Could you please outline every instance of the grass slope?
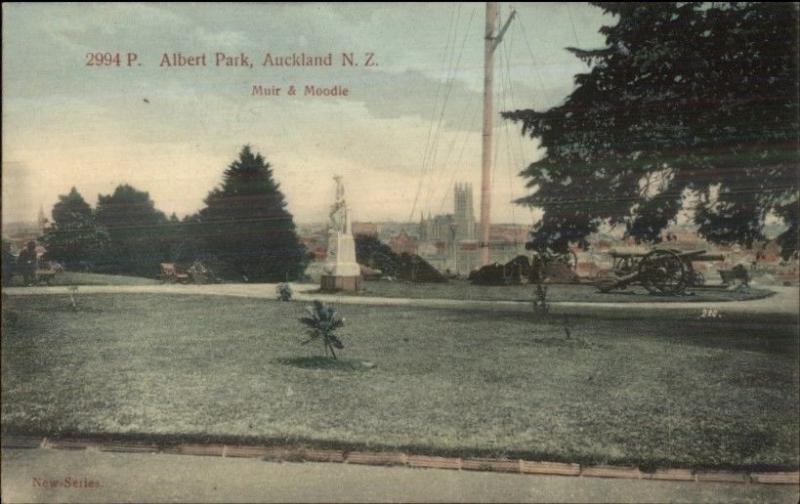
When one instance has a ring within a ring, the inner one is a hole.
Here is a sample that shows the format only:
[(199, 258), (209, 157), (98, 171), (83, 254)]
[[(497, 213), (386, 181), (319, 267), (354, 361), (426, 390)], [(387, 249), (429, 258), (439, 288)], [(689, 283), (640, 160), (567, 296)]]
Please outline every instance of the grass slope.
[(568, 321), (572, 338), (566, 339), (562, 319), (539, 321), (534, 316), (344, 305), (343, 359), (376, 363), (376, 367), (364, 370), (301, 364), (323, 354), (321, 346), (301, 346), (303, 304), (235, 298), (136, 294), (138, 295), (78, 295), (79, 313), (71, 312), (67, 296), (11, 296), (6, 302), (19, 318), (2, 332), (2, 423), (4, 432), (40, 434), (81, 433), (161, 439), (193, 438), (230, 440), (310, 442), (345, 447), (404, 448), (426, 453), (518, 456), (542, 460), (602, 463), (719, 467), (798, 467), (798, 325), (717, 320), (611, 321), (578, 318)]
[[(57, 274), (52, 278), (51, 285), (55, 286), (78, 285), (153, 285), (161, 283), (157, 280), (148, 278), (119, 275), (114, 275), (91, 273), (65, 271)], [(21, 276), (15, 275), (12, 279), (11, 286), (23, 286), (23, 280)]]

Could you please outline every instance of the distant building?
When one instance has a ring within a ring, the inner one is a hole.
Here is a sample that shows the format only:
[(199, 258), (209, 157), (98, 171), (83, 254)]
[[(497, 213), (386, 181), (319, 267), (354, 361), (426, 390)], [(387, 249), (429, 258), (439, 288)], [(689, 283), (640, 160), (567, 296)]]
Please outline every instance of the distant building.
[(526, 243), (530, 238), (530, 227), (516, 224), (492, 224), (490, 227), (490, 243), (496, 243), (509, 244), (513, 245)]
[[(481, 265), (477, 238), (478, 234), (474, 209), (473, 192), (471, 184), (459, 183), (454, 186), (453, 199), (453, 214), (421, 215), (418, 227), (419, 242), (418, 246), (419, 254), (441, 272), (447, 272), (465, 276)], [(495, 224), (490, 227), (490, 262), (504, 263), (525, 252), (524, 245), (528, 238), (530, 227), (513, 224)]]
[(326, 259), (327, 255), (327, 244), (323, 237), (319, 236), (300, 236), (300, 241), (305, 247), (308, 253), (312, 255), (312, 260), (317, 261), (322, 261)]
[(437, 215), (432, 218), (429, 213), (428, 219), (422, 217), (419, 227), (418, 233), (420, 242), (425, 242), (450, 241), (454, 239), (456, 232), (457, 225), (453, 215), (449, 214)]
[(42, 208), (40, 207), (38, 217), (36, 221), (20, 222), (13, 222), (3, 226), (3, 240), (10, 242), (13, 250), (19, 251), (26, 247), (27, 243), (31, 241), (39, 242), (42, 236), (47, 230), (48, 221), (45, 216)]
[(353, 222), (352, 225), (352, 232), (354, 236), (362, 235), (363, 236), (371, 236), (378, 237), (380, 229), (378, 224), (369, 222)]
[(390, 238), (388, 245), (398, 255), (405, 253), (410, 255), (417, 254), (418, 245), (416, 240), (408, 235), (404, 229), (399, 234)]
[(454, 188), (454, 213), (433, 216), (429, 213), (428, 217), (421, 216), (418, 233), (420, 241), (454, 240), (476, 240), (476, 223), (474, 211), (472, 185), (457, 183)]
[(456, 184), (454, 191), (454, 216), (456, 228), (456, 240), (472, 240), (476, 238), (476, 224), (473, 205), (473, 194), (471, 184)]
[(378, 236), (377, 234), (378, 239), (386, 243), (392, 237), (404, 230), (411, 236), (416, 238), (419, 236), (416, 234), (417, 226), (417, 222), (395, 221), (380, 221), (375, 223), (377, 226)]
[(373, 222), (353, 222), (353, 236), (372, 236), (377, 237), (380, 231), (380, 227), (377, 223)]

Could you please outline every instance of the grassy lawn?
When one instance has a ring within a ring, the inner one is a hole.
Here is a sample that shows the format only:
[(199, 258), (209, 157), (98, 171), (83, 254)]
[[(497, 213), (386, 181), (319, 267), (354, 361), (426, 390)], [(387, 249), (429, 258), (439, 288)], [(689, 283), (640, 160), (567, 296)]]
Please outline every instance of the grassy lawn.
[[(158, 280), (149, 278), (118, 275), (113, 275), (65, 271), (55, 275), (50, 284), (55, 286), (76, 285), (152, 285), (160, 283)], [(11, 286), (23, 286), (23, 278), (16, 274), (12, 279)]]
[[(534, 294), (534, 287), (529, 285), (509, 286), (485, 286), (473, 285), (465, 280), (452, 280), (447, 283), (416, 284), (409, 282), (396, 282), (376, 281), (364, 282), (362, 291), (359, 295), (383, 297), (410, 298), (426, 298), (468, 300), (489, 300), (532, 301)], [(699, 289), (684, 296), (659, 296), (651, 295), (642, 287), (634, 286), (622, 291), (601, 294), (593, 285), (572, 285), (556, 284), (548, 286), (548, 298), (551, 302), (564, 301), (625, 303), (630, 302), (670, 302), (705, 301), (712, 302), (757, 299), (769, 296), (771, 292), (765, 289), (751, 288), (745, 291), (729, 291), (718, 289)]]
[(716, 320), (612, 321), (575, 318), (568, 321), (571, 337), (566, 340), (563, 320), (538, 320), (533, 316), (349, 305), (340, 308), (348, 323), (342, 331), (344, 365), (324, 365), (321, 346), (299, 345), (305, 336), (298, 321), (305, 304), (235, 298), (136, 294), (132, 295), (79, 295), (79, 313), (71, 312), (67, 296), (11, 296), (6, 303), (19, 317), (2, 332), (2, 426), (5, 433), (57, 434), (93, 433), (128, 436), (315, 443), (346, 447), (394, 448), (441, 454), (516, 456), (541, 460), (620, 464), (722, 467), (798, 468), (798, 434), (800, 378), (797, 324)]

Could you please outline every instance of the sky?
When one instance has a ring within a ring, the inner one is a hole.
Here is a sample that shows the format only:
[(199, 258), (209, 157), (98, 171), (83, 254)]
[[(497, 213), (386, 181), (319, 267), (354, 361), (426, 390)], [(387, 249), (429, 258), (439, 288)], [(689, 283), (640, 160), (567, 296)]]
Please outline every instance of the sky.
[[(182, 217), (200, 209), (208, 192), (221, 182), (222, 173), (247, 143), (269, 161), (297, 223), (325, 221), (334, 195), (333, 175), (342, 175), (355, 221), (418, 220), (421, 213), (452, 213), (452, 188), (455, 182), (473, 183), (476, 218), (479, 204), (485, 7), (482, 3), (304, 4), (43, 4), (3, 4), (2, 223), (34, 220), (41, 205), (48, 215), (59, 196), (75, 185), (91, 205), (123, 182), (149, 192), (159, 210)], [(492, 179), (492, 222), (532, 223), (536, 213), (511, 203), (528, 191), (518, 172), (541, 155), (534, 140), (521, 137), (518, 127), (499, 118), (499, 111), (521, 108), (544, 109), (561, 103), (572, 91), (574, 75), (588, 68), (564, 48), (593, 48), (604, 44), (598, 28), (615, 20), (589, 4), (499, 4), (501, 23), (513, 7), (518, 12), (495, 55), (495, 164)], [(319, 57), (332, 53), (333, 67), (280, 67), (261, 64), (268, 53), (274, 58), (303, 53)], [(206, 66), (162, 67), (162, 59), (175, 53), (185, 57), (206, 55)], [(304, 96), (305, 86), (348, 88), (348, 96)], [(247, 57), (252, 66), (216, 66), (216, 53)], [(252, 96), (253, 85), (283, 88), (278, 96)], [(95, 53), (110, 53), (111, 66), (87, 66)], [(341, 66), (341, 53), (352, 53), (358, 66)], [(285, 93), (291, 84), (299, 91), (293, 97)], [(129, 53), (138, 58), (128, 65)], [(368, 52), (372, 66), (365, 66)]]

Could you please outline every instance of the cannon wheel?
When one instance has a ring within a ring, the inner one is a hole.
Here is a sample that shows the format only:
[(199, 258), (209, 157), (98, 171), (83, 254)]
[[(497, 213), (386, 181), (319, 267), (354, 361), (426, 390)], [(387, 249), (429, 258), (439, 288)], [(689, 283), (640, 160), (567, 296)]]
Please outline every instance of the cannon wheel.
[(641, 260), (638, 270), (642, 284), (651, 294), (668, 295), (678, 295), (685, 291), (687, 280), (687, 273), (684, 261), (674, 252), (667, 250), (656, 250), (649, 253)]

